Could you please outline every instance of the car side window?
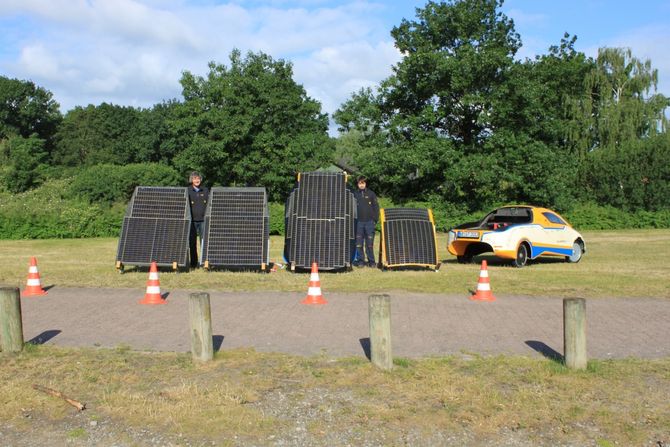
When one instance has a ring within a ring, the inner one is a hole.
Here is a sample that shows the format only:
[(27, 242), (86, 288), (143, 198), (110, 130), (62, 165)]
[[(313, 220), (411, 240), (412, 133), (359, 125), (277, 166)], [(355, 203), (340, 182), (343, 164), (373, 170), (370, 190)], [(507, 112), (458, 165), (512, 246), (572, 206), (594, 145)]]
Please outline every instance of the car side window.
[(543, 214), (550, 222), (555, 224), (566, 225), (566, 224), (560, 217), (553, 213), (549, 212), (544, 212)]

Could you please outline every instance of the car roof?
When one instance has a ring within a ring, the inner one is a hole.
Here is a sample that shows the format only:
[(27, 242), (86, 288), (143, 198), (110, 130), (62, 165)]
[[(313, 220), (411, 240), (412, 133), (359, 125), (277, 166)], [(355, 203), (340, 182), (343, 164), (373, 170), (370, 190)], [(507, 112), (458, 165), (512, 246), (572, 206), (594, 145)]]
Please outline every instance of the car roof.
[(538, 210), (540, 212), (548, 211), (553, 213), (557, 213), (547, 208), (530, 205), (506, 205), (496, 208), (497, 209), (521, 208), (534, 210)]

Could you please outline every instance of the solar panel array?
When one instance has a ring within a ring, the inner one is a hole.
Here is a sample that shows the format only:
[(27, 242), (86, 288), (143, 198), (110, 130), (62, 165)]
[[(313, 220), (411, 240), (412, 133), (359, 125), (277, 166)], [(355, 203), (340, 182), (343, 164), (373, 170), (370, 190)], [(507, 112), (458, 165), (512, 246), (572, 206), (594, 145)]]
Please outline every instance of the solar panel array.
[(308, 172), (299, 174), (299, 179), (286, 204), (286, 215), (285, 256), (292, 269), (298, 268), (307, 269), (311, 267), (312, 262), (317, 262), (320, 270), (333, 270), (346, 268), (351, 265), (355, 236), (354, 228), (355, 210), (355, 200), (353, 194), (346, 186), (346, 173)]
[(431, 211), (427, 209), (397, 208), (381, 210), (382, 237), (380, 242), (381, 250), (381, 261), (383, 266), (389, 268), (407, 266), (414, 266), (429, 267), (437, 269), (439, 267), (436, 242), (435, 227)]
[(211, 189), (204, 222), (202, 263), (209, 267), (225, 267), (256, 268), (265, 269), (269, 263), (269, 215), (267, 195), (264, 187), (215, 187)]
[(116, 257), (117, 262), (130, 265), (150, 265), (153, 260), (160, 266), (171, 266), (176, 265), (183, 267), (187, 265), (189, 252), (189, 234), (191, 222), (187, 188), (179, 187), (155, 187), (137, 186), (126, 210), (122, 226)]

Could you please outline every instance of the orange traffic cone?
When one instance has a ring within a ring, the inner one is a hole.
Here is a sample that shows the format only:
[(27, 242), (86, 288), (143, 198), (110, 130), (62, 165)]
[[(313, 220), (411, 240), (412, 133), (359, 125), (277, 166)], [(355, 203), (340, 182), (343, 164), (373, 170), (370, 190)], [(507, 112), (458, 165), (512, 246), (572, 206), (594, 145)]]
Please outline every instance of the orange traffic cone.
[(470, 300), (485, 301), (495, 301), (495, 297), (493, 295), (491, 290), (489, 277), (487, 267), (487, 261), (482, 259), (481, 269), (476, 291), (470, 298)]
[(305, 304), (327, 304), (327, 301), (323, 298), (320, 285), (320, 281), (318, 273), (318, 267), (316, 262), (313, 262), (311, 271), (307, 297), (300, 303)]
[(25, 297), (32, 296), (39, 296), (46, 295), (48, 292), (41, 288), (41, 283), (39, 273), (37, 265), (37, 261), (35, 257), (31, 257), (29, 266), (29, 270), (27, 279), (26, 288), (22, 291), (21, 296)]
[(147, 283), (146, 292), (143, 300), (139, 301), (140, 304), (165, 304), (165, 300), (163, 300), (161, 295), (158, 274), (157, 266), (155, 261), (152, 261), (150, 268), (149, 277)]

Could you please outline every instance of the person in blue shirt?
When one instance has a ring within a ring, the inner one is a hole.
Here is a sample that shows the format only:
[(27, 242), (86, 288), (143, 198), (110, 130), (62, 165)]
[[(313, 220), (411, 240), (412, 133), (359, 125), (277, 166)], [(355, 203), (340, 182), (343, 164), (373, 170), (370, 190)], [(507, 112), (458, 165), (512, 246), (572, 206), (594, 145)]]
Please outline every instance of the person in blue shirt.
[[(376, 224), (379, 219), (379, 207), (377, 198), (374, 192), (367, 188), (367, 178), (361, 175), (357, 180), (357, 188), (353, 194), (356, 199), (357, 205), (356, 239), (357, 259), (353, 265), (374, 267), (376, 266), (374, 254), (374, 241)], [(367, 262), (364, 261), (367, 257)]]

